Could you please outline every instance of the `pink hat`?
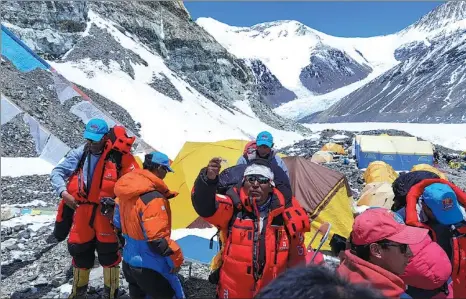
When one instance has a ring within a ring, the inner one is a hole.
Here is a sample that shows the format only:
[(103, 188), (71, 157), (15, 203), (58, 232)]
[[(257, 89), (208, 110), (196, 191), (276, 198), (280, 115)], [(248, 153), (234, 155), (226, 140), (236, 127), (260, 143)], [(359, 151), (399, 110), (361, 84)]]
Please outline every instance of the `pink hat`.
[(408, 226), (404, 224), (400, 216), (390, 210), (383, 208), (373, 208), (365, 211), (355, 218), (351, 235), (353, 245), (366, 245), (385, 239), (402, 244), (408, 244), (408, 245), (420, 243), (428, 233), (428, 230), (421, 228)]

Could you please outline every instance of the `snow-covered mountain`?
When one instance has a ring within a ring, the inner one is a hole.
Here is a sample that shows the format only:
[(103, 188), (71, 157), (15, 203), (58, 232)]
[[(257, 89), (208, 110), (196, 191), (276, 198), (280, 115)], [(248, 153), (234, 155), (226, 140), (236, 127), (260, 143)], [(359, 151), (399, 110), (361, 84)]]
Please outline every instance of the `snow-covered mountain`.
[[(287, 144), (303, 137), (309, 130), (277, 115), (263, 102), (252, 71), (243, 61), (231, 55), (211, 36), (191, 20), (181, 1), (142, 2), (70, 2), (50, 1), (28, 2), (2, 2), (2, 24), (6, 26), (66, 78), (84, 89), (93, 98), (99, 98), (101, 106), (111, 107), (115, 117), (133, 129), (135, 121), (139, 124), (141, 137), (153, 147), (166, 152), (174, 159), (184, 141), (205, 141), (229, 138), (251, 138), (262, 130), (270, 130), (276, 137), (277, 145)], [(2, 73), (2, 86), (9, 85), (2, 92), (9, 99), (33, 116), (40, 117), (32, 106), (39, 98), (35, 94), (25, 95), (50, 84), (40, 78), (41, 69), (25, 74), (15, 73), (15, 69), (10, 67), (11, 72)], [(42, 125), (52, 132), (59, 132), (64, 125), (57, 122), (57, 117), (45, 117)], [(77, 135), (68, 146), (73, 146), (79, 140), (83, 125), (76, 121), (68, 133)], [(51, 94), (46, 105), (56, 107), (62, 113), (68, 113)], [(115, 111), (127, 111), (130, 115), (124, 122)], [(273, 76), (268, 76), (263, 82), (273, 80)], [(47, 114), (46, 108), (40, 113)], [(76, 118), (70, 113), (70, 119)]]
[(417, 22), (396, 34), (400, 39), (411, 40), (397, 48), (394, 53), (399, 63), (393, 68), (345, 97), (327, 110), (318, 115), (307, 117), (301, 121), (324, 122), (370, 121), (393, 122), (450, 123), (466, 123), (466, 2), (457, 1), (445, 3), (423, 17)]
[[(352, 97), (357, 98), (359, 103), (370, 103), (375, 91), (368, 92), (368, 83), (375, 79), (379, 80), (397, 72), (394, 68), (410, 59), (427, 59), (422, 55), (428, 52), (437, 55), (446, 52), (456, 45), (454, 40), (461, 41), (461, 30), (466, 28), (466, 1), (452, 1), (441, 5), (410, 26), (394, 34), (365, 38), (344, 38), (331, 36), (308, 27), (296, 21), (279, 21), (260, 24), (250, 27), (232, 27), (209, 18), (201, 18), (196, 21), (218, 40), (222, 45), (238, 58), (260, 60), (280, 82), (284, 87), (294, 92), (298, 98), (294, 100), (283, 98), (280, 106), (274, 109), (279, 115), (304, 122), (315, 119), (318, 114), (331, 106), (360, 88), (365, 88), (364, 92), (354, 93)], [(412, 121), (416, 120), (433, 121), (439, 118), (424, 111), (424, 116), (396, 117), (400, 121)], [(437, 98), (449, 93), (446, 82), (442, 83), (438, 81), (442, 88), (436, 87), (437, 95), (431, 98)], [(393, 101), (394, 105), (401, 105), (390, 93), (382, 95), (384, 101)], [(459, 83), (461, 88), (462, 68), (456, 70), (455, 80), (451, 84)], [(407, 92), (400, 96), (410, 102), (416, 102), (413, 97), (414, 93)], [(357, 119), (374, 120), (374, 111)], [(443, 51), (433, 50), (434, 46), (442, 47)], [(330, 117), (322, 118), (318, 121), (331, 121)], [(461, 102), (461, 98), (456, 97), (452, 100)], [(458, 95), (459, 89), (449, 95)], [(406, 76), (405, 81), (415, 76)], [(448, 69), (441, 68), (447, 75)], [(404, 71), (409, 72), (405, 64)], [(444, 77), (438, 73), (435, 77)], [(332, 116), (331, 111), (325, 115)], [(345, 110), (352, 105), (347, 104)], [(446, 60), (439, 60), (440, 64)]]
[[(358, 81), (364, 78), (375, 68), (382, 68), (392, 63), (382, 61), (383, 57), (374, 52), (366, 58), (360, 50), (350, 43), (345, 43), (343, 39), (327, 35), (304, 25), (296, 21), (279, 21), (260, 24), (250, 27), (235, 27), (224, 24), (211, 18), (199, 18), (196, 22), (205, 29), (231, 53), (237, 57), (247, 60), (260, 60), (279, 81), (283, 86), (296, 94), (300, 98), (326, 93), (350, 83)], [(283, 98), (281, 103), (290, 102), (290, 98)]]

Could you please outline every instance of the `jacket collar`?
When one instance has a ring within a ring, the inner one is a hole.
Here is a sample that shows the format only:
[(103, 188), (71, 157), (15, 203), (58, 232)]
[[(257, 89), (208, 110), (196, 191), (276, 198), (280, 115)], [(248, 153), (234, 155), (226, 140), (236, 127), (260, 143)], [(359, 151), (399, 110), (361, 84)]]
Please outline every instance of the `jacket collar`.
[[(269, 208), (269, 215), (273, 217), (275, 217), (282, 213), (284, 210), (285, 204), (285, 200), (283, 196), (279, 190), (275, 188), (271, 189), (273, 190), (272, 196)], [(255, 203), (251, 203), (251, 202), (245, 192), (245, 191), (244, 187), (241, 187), (239, 196), (243, 206), (247, 211), (252, 212), (256, 211)]]

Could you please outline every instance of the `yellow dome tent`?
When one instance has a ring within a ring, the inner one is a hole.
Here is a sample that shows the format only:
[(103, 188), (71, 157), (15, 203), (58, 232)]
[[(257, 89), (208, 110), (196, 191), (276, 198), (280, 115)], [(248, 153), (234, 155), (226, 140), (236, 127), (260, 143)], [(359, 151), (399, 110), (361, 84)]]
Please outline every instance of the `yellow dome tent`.
[(222, 164), (222, 169), (236, 165), (237, 161), (242, 154), (244, 148), (248, 141), (246, 140), (226, 140), (217, 142), (186, 142), (171, 165), (175, 173), (168, 173), (165, 179), (166, 183), (170, 189), (179, 192), (178, 196), (170, 200), (170, 204), (172, 212), (172, 228), (175, 229), (189, 227), (195, 221), (203, 221), (199, 218), (192, 205), (191, 198), (191, 193), (194, 182), (202, 167), (206, 167), (210, 159), (217, 156), (221, 157), (228, 162)]
[(333, 161), (333, 156), (330, 152), (324, 151), (319, 151), (315, 153), (314, 153), (312, 157), (311, 156), (311, 161), (318, 164), (325, 163)]
[(363, 177), (366, 183), (367, 184), (375, 182), (386, 182), (391, 184), (398, 177), (398, 173), (394, 171), (394, 169), (388, 164), (382, 161), (372, 161), (369, 165), (364, 173)]
[(357, 206), (382, 207), (389, 209), (393, 206), (394, 193), (391, 184), (386, 182), (373, 182), (375, 183), (370, 183), (366, 185), (362, 191), (359, 199), (357, 202)]
[(134, 157), (137, 163), (142, 170), (143, 167), (143, 162), (141, 158), (139, 156), (135, 155), (134, 156)]
[[(311, 232), (305, 234), (305, 243), (306, 245), (311, 241), (312, 237), (321, 225), (326, 222), (332, 224), (329, 237), (321, 249), (326, 251), (331, 250), (329, 242), (335, 233), (347, 238), (351, 231), (354, 219), (352, 209), (353, 202), (350, 188), (347, 179), (344, 174), (320, 165), (302, 157), (285, 157), (283, 160), (289, 171), (291, 184), (293, 193), (304, 209), (308, 212), (311, 222)], [(311, 247), (316, 248), (320, 242), (320, 238), (316, 238)]]
[(436, 168), (428, 164), (418, 164), (414, 166), (413, 166), (411, 170), (411, 172), (416, 171), (428, 171), (437, 175), (442, 179), (447, 180), (449, 180), (448, 179), (445, 173), (443, 173)]
[(326, 144), (321, 148), (321, 151), (327, 151), (334, 152), (338, 154), (344, 155), (345, 154), (345, 150), (344, 150), (343, 146), (339, 145), (340, 144), (332, 143), (331, 142)]

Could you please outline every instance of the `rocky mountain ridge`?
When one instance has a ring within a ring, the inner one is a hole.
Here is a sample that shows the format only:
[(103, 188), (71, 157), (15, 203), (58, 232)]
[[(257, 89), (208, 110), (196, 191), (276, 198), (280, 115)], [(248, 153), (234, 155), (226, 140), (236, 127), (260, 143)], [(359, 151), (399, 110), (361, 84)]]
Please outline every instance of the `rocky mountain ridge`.
[(429, 45), (418, 44), (401, 55), (403, 59), (398, 65), (342, 99), (328, 109), (312, 119), (306, 119), (302, 121), (321, 122), (359, 122), (369, 120), (379, 122), (405, 122), (428, 123), (466, 123), (466, 66), (464, 62), (466, 58), (466, 29), (457, 32), (447, 37), (439, 36), (431, 40)]
[[(235, 113), (244, 113), (233, 104), (237, 101), (247, 101), (253, 111), (264, 123), (281, 130), (308, 132), (305, 127), (282, 118), (275, 114), (267, 104), (256, 86), (253, 73), (242, 61), (232, 56), (205, 31), (192, 21), (182, 2), (171, 1), (153, 2), (133, 2), (129, 4), (121, 2), (71, 2), (53, 1), (23, 2), (3, 1), (2, 22), (14, 33), (42, 57), (57, 62), (77, 62), (87, 59), (101, 62), (108, 68), (110, 63), (117, 62), (122, 70), (134, 79), (134, 66), (148, 64), (134, 52), (123, 47), (105, 30), (88, 21), (90, 13), (104, 16), (120, 31), (143, 45), (150, 51), (162, 57), (165, 63), (171, 70), (173, 75), (185, 81), (204, 96), (222, 108)], [(178, 101), (183, 100), (168, 78), (158, 74), (150, 85), (156, 90)]]
[[(461, 65), (461, 53), (456, 54), (459, 60), (456, 62), (451, 59), (452, 52), (461, 52), (461, 46), (455, 44), (463, 38), (462, 33), (466, 28), (466, 1), (449, 1), (440, 5), (411, 25), (393, 34), (366, 38), (337, 38), (310, 28), (299, 22), (289, 20), (269, 22), (247, 27), (238, 27), (230, 26), (208, 18), (201, 18), (196, 21), (210, 33), (233, 54), (240, 58), (254, 57), (261, 60), (278, 79), (279, 83), (297, 94), (298, 98), (291, 101), (284, 97), (280, 104), (284, 106), (274, 110), (281, 115), (295, 119), (296, 111), (308, 111), (306, 116), (301, 112), (298, 119), (302, 123), (312, 122), (367, 121), (390, 121), (434, 123), (438, 121), (456, 123), (466, 121), (458, 110), (462, 108), (462, 91), (465, 84), (462, 80), (464, 71)], [(400, 113), (389, 110), (387, 115), (366, 108), (380, 105), (399, 106)], [(425, 108), (423, 103), (421, 109), (409, 109), (405, 102), (419, 104), (422, 97), (426, 99)], [(330, 105), (309, 104), (307, 109), (305, 101), (335, 102), (329, 110), (321, 112)], [(370, 74), (375, 74), (361, 86), (351, 84), (365, 79)], [(398, 81), (386, 79), (396, 75), (403, 72), (403, 78)], [(424, 85), (433, 78), (438, 78), (435, 84)], [(444, 111), (436, 111), (443, 106), (443, 102), (449, 103)], [(309, 64), (298, 64), (307, 57)], [(431, 71), (419, 71), (417, 66)], [(333, 92), (341, 89), (338, 97)], [(448, 74), (454, 72), (454, 76), (448, 79)], [(454, 67), (444, 64), (454, 62)], [(352, 115), (355, 110), (359, 110), (358, 115)], [(345, 97), (344, 104), (337, 104)], [(423, 91), (419, 91), (418, 86), (423, 86)], [(437, 61), (433, 56), (439, 56)], [(435, 64), (435, 68), (428, 67)], [(456, 109), (453, 113), (451, 107)], [(349, 110), (353, 112), (344, 114)]]

